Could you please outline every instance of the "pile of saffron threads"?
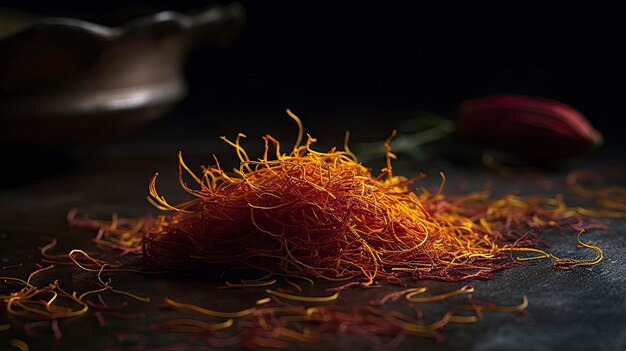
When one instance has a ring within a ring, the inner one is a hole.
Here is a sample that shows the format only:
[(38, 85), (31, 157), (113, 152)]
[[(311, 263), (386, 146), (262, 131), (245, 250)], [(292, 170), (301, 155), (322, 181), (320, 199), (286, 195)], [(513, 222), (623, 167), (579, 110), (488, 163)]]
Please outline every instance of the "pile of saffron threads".
[[(511, 194), (494, 199), (485, 191), (453, 197), (443, 196), (445, 177), (443, 173), (440, 188), (433, 193), (422, 187), (411, 188), (423, 175), (409, 179), (393, 175), (391, 160), (395, 158), (389, 145), (393, 135), (385, 143), (387, 165), (375, 176), (357, 160), (348, 147), (348, 134), (342, 151), (334, 148), (324, 153), (311, 148), (315, 140), (310, 134), (302, 145), (304, 133), (300, 120), (287, 109), (299, 128), (297, 142), (289, 153), (282, 153), (279, 141), (269, 135), (264, 136), (265, 148), (262, 157), (252, 161), (240, 143), (244, 135), (240, 133), (235, 140), (222, 139), (233, 147), (239, 159), (239, 166), (231, 172), (224, 171), (217, 160), (198, 175), (191, 171), (179, 152), (179, 178), (181, 186), (195, 199), (179, 205), (171, 205), (156, 191), (156, 174), (149, 183), (149, 200), (159, 209), (170, 212), (157, 218), (121, 219), (114, 215), (110, 223), (71, 211), (68, 218), (70, 225), (98, 230), (95, 242), (101, 247), (121, 250), (123, 254), (141, 260), (142, 266), (162, 270), (191, 270), (206, 267), (242, 267), (277, 275), (348, 281), (343, 287), (355, 285), (372, 286), (376, 280), (397, 281), (404, 277), (450, 281), (492, 278), (494, 272), (522, 261), (545, 258), (553, 259), (555, 267), (565, 269), (598, 263), (602, 258), (602, 249), (579, 240), (586, 228), (602, 229), (600, 225), (584, 225), (582, 219), (585, 209), (567, 207), (561, 197), (530, 196), (522, 197)], [(578, 231), (579, 246), (596, 251), (595, 257), (587, 259), (559, 258), (538, 248), (545, 243), (539, 235), (550, 229), (563, 232), (569, 230)], [(184, 181), (186, 174), (195, 186), (190, 186)]]
[[(347, 146), (347, 134), (343, 152), (334, 148), (324, 153), (311, 148), (316, 139), (308, 135), (305, 143), (301, 121), (287, 109), (300, 128), (296, 144), (284, 154), (279, 141), (269, 135), (264, 136), (265, 148), (262, 157), (252, 160), (240, 143), (245, 135), (239, 134), (235, 140), (222, 139), (234, 148), (240, 162), (233, 172), (224, 171), (217, 160), (197, 175), (190, 170), (179, 153), (180, 185), (195, 199), (179, 205), (171, 205), (156, 191), (156, 174), (149, 184), (150, 200), (157, 208), (171, 212), (166, 216), (161, 216), (137, 232), (141, 238), (144, 265), (153, 269), (182, 270), (236, 265), (273, 274), (350, 281), (349, 285), (371, 286), (378, 279), (395, 282), (401, 277), (457, 281), (471, 278), (489, 279), (495, 271), (511, 266), (517, 261), (512, 252), (526, 252), (520, 259), (553, 258), (556, 267), (565, 269), (599, 262), (602, 258), (601, 249), (588, 244), (580, 244), (597, 252), (594, 259), (562, 259), (537, 249), (544, 241), (537, 235), (547, 228), (573, 228), (581, 234), (584, 230), (580, 213), (567, 207), (560, 198), (506, 196), (492, 200), (487, 193), (476, 193), (448, 199), (441, 193), (446, 179), (442, 174), (441, 187), (434, 194), (422, 188), (410, 188), (421, 176), (409, 179), (393, 174), (391, 160), (395, 158), (389, 145), (392, 136), (385, 142), (387, 165), (377, 176), (359, 162)], [(195, 185), (189, 187), (184, 180), (186, 174)], [(129, 246), (135, 251), (138, 238)]]

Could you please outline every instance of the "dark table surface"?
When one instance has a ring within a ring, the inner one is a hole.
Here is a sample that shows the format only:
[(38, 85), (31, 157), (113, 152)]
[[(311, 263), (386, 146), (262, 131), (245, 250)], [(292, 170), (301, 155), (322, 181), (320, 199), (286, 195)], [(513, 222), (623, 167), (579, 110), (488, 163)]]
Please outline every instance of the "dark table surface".
[[(139, 216), (156, 211), (146, 202), (147, 182), (155, 171), (160, 171), (159, 190), (174, 202), (186, 198), (178, 188), (176, 151), (184, 150), (188, 163), (196, 168), (209, 162), (212, 153), (217, 153), (223, 159), (230, 159), (229, 148), (217, 140), (222, 130), (212, 129), (208, 121), (192, 120), (180, 124), (170, 119), (155, 124), (140, 134), (112, 144), (40, 159), (32, 155), (10, 156), (2, 171), (9, 176), (0, 190), (0, 267), (24, 264), (20, 267), (0, 270), (0, 275), (25, 277), (40, 258), (38, 248), (51, 237), (58, 238), (57, 254), (75, 248), (89, 247), (93, 232), (68, 227), (64, 217), (74, 206), (105, 218), (115, 211), (121, 216)], [(476, 289), (475, 297), (506, 305), (519, 304), (523, 295), (528, 295), (529, 303), (526, 315), (489, 312), (483, 322), (445, 327), (443, 341), (410, 336), (399, 346), (399, 350), (429, 349), (440, 350), (625, 350), (626, 344), (626, 221), (622, 219), (590, 219), (591, 222), (608, 224), (608, 231), (593, 230), (584, 236), (604, 250), (605, 258), (600, 264), (565, 271), (555, 270), (547, 260), (526, 266), (520, 265), (498, 273), (495, 280), (470, 282)], [(32, 350), (135, 349), (166, 349), (171, 346), (204, 349), (203, 342), (185, 334), (151, 332), (150, 323), (174, 317), (177, 312), (158, 309), (165, 297), (222, 310), (235, 310), (245, 308), (264, 295), (263, 289), (227, 290), (215, 289), (224, 282), (211, 273), (188, 276), (128, 274), (113, 276), (115, 286), (152, 298), (149, 304), (131, 301), (127, 311), (144, 315), (136, 320), (107, 319), (103, 328), (91, 314), (60, 321), (63, 337), (56, 342), (50, 330), (42, 329), (38, 338), (26, 336), (21, 325), (26, 321), (0, 311), (0, 324), (11, 323), (11, 330), (0, 332), (0, 349), (10, 349), (9, 341), (15, 338), (26, 341)], [(496, 195), (516, 191), (522, 194), (564, 194), (569, 205), (584, 204), (584, 200), (569, 193), (564, 181), (566, 167), (560, 170), (505, 178), (481, 167), (454, 164), (439, 160), (420, 163), (402, 155), (396, 163), (396, 174), (412, 175), (424, 170), (431, 175), (422, 183), (435, 188), (438, 183), (437, 170), (445, 169), (448, 179), (447, 192), (455, 193), (482, 189), (488, 182)], [(298, 345), (298, 349), (374, 349), (367, 339), (351, 336), (330, 336), (317, 345)], [(240, 126), (234, 120), (232, 126), (222, 129), (230, 136), (239, 131), (253, 133), (247, 144), (254, 145), (256, 133), (274, 130), (289, 143), (294, 138), (291, 125), (273, 127), (259, 123)], [(575, 232), (563, 235), (553, 234), (546, 237), (554, 253), (562, 256), (589, 257), (594, 254), (576, 248)], [(342, 294), (338, 303), (357, 306), (398, 288), (390, 285), (377, 289), (350, 289)], [(54, 273), (39, 275), (35, 282), (43, 282), (60, 277), (62, 285), (84, 288), (70, 275), (81, 271), (68, 267)], [(597, 155), (573, 162), (569, 167), (594, 167), (624, 164), (622, 159)], [(419, 281), (408, 285), (430, 287), (435, 291), (448, 291), (466, 284)], [(305, 293), (322, 295), (329, 284), (322, 283), (306, 289)], [(330, 143), (341, 143), (342, 130), (331, 130), (329, 125)], [(122, 297), (106, 295), (108, 302), (125, 301)], [(435, 305), (432, 320), (439, 313)], [(317, 126), (316, 134), (327, 129)], [(353, 141), (360, 138), (353, 132)]]

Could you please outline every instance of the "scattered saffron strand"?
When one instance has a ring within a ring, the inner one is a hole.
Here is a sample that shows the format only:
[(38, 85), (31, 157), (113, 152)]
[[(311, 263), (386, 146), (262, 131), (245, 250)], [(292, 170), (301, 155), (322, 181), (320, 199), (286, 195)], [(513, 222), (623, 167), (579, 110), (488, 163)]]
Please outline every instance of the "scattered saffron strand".
[(562, 269), (571, 269), (578, 266), (589, 265), (594, 265), (600, 262), (603, 258), (603, 251), (599, 247), (585, 243), (581, 241), (580, 236), (586, 231), (581, 230), (577, 236), (577, 238), (579, 245), (596, 251), (596, 257), (593, 259), (581, 259), (563, 258), (557, 259), (555, 263), (555, 267)]
[[(474, 303), (472, 304), (464, 304), (455, 306), (446, 312), (442, 319), (429, 325), (425, 325), (413, 323), (405, 323), (402, 328), (407, 331), (421, 333), (428, 333), (439, 329), (451, 322), (458, 323), (473, 323), (482, 319), (482, 311), (515, 312), (519, 312), (525, 310), (528, 305), (528, 299), (525, 294), (522, 298), (523, 302), (519, 305), (509, 306), (492, 305), (494, 304), (483, 305)], [(462, 316), (454, 315), (458, 312), (463, 310), (470, 310), (475, 311), (478, 315), (468, 316)]]
[(300, 279), (301, 279), (305, 281), (311, 285), (315, 285), (315, 282), (310, 278), (302, 276), (296, 276), (287, 274), (275, 273), (273, 274), (280, 276), (295, 278)]
[(501, 248), (501, 250), (506, 251), (533, 252), (541, 254), (537, 256), (527, 257), (517, 257), (516, 260), (521, 261), (549, 258), (554, 260), (554, 267), (565, 270), (569, 270), (578, 266), (590, 265), (594, 265), (600, 262), (603, 258), (603, 252), (599, 247), (584, 242), (579, 238), (586, 230), (581, 230), (577, 236), (578, 245), (582, 247), (591, 249), (596, 252), (596, 258), (590, 259), (560, 258), (554, 255), (538, 249), (530, 248), (517, 248), (513, 247), (509, 248)]
[[(90, 272), (100, 272), (102, 268), (107, 265), (115, 268), (116, 266), (104, 261), (98, 260), (92, 257), (84, 251), (79, 249), (71, 250), (68, 256), (72, 261), (75, 265), (84, 270)], [(98, 267), (98, 269), (94, 269), (86, 267), (82, 264), (78, 262), (78, 261), (73, 255), (77, 253), (82, 255)]]
[(28, 287), (32, 287), (32, 285), (26, 281), (22, 279), (13, 277), (4, 276), (0, 276), (0, 280), (11, 281), (15, 281), (21, 283), (26, 286)]
[(415, 296), (424, 292), (419, 290), (417, 291), (411, 292), (404, 297), (410, 302), (432, 302), (441, 301), (454, 296), (465, 294), (470, 294), (474, 292), (474, 288), (470, 285), (466, 285), (461, 288), (457, 290), (451, 291), (453, 292), (444, 293), (427, 297), (415, 297)]
[(293, 282), (286, 277), (284, 279), (286, 283), (287, 283), (293, 287), (294, 287), (296, 291), (301, 292), (304, 290), (299, 285), (294, 282)]
[(10, 346), (17, 348), (20, 351), (29, 351), (29, 347), (27, 343), (19, 339), (11, 339), (10, 342)]
[[(626, 218), (626, 187), (615, 185), (607, 185), (603, 183), (605, 177), (617, 174), (623, 178), (624, 168), (616, 169), (604, 169), (600, 171), (583, 170), (579, 169), (570, 171), (566, 177), (566, 181), (570, 189), (577, 194), (584, 197), (595, 199), (600, 208), (596, 209), (582, 208), (580, 207), (576, 208), (577, 212), (587, 216), (611, 218)], [(585, 181), (595, 185), (591, 187), (583, 185)]]
[(235, 284), (227, 282), (225, 284), (227, 285), (218, 287), (220, 289), (241, 288), (250, 288), (263, 287), (272, 285), (276, 283), (276, 279), (271, 279), (273, 280), (259, 282), (255, 283), (245, 283)]
[(40, 334), (34, 331), (33, 329), (36, 328), (50, 325), (50, 321), (49, 320), (46, 320), (42, 321), (25, 323), (23, 327), (24, 332), (30, 337), (40, 337)]
[(457, 323), (474, 323), (478, 321), (478, 318), (475, 316), (454, 316), (455, 311), (448, 311), (440, 320), (427, 325), (418, 324), (414, 323), (405, 323), (401, 326), (404, 331), (416, 333), (431, 333), (442, 328), (448, 324), (452, 322)]
[(232, 318), (237, 318), (246, 316), (251, 314), (256, 310), (253, 308), (244, 310), (236, 312), (223, 312), (211, 310), (194, 305), (176, 302), (168, 298), (165, 300), (165, 304), (177, 309), (181, 309), (188, 310), (200, 313), (206, 315), (215, 317)]
[(272, 330), (272, 336), (278, 338), (289, 340), (304, 342), (316, 342), (319, 338), (314, 335), (309, 335), (292, 330), (282, 327), (277, 327)]
[(0, 331), (4, 331), (9, 330), (11, 329), (11, 325), (9, 324), (1, 324), (0, 327)]
[(379, 299), (370, 301), (370, 304), (378, 306), (382, 305), (390, 301), (395, 301), (402, 296), (410, 293), (414, 293), (419, 294), (427, 291), (427, 287), (418, 287), (416, 288), (411, 288), (393, 292), (386, 295)]
[(62, 334), (58, 324), (58, 319), (53, 319), (51, 322), (51, 328), (54, 334), (54, 339), (58, 341), (59, 340), (62, 338)]
[[(97, 278), (102, 288), (89, 291), (85, 292), (77, 298), (82, 301), (84, 297), (95, 293), (99, 293), (107, 290), (117, 294), (125, 295), (130, 297), (136, 300), (146, 303), (150, 303), (150, 297), (144, 297), (131, 293), (127, 291), (120, 290), (113, 288), (110, 284), (111, 280), (110, 279), (106, 282), (102, 280), (101, 275), (106, 267), (110, 265), (107, 263), (101, 263), (104, 261), (96, 261), (101, 265), (98, 271)], [(81, 250), (72, 250), (72, 252), (80, 252), (88, 257), (93, 260), (93, 259)], [(68, 254), (74, 262), (78, 262), (72, 257), (72, 253)], [(84, 267), (77, 263), (76, 263), (82, 270)], [(96, 271), (91, 269), (85, 269), (90, 272)]]
[(626, 218), (626, 209), (623, 211), (616, 211), (601, 209), (589, 209), (580, 207), (576, 207), (576, 211), (583, 215), (591, 217), (618, 218)]
[(272, 301), (270, 297), (266, 298), (260, 299), (255, 302), (255, 305), (260, 305), (268, 303)]
[(145, 297), (139, 296), (129, 292), (121, 290), (118, 290), (113, 288), (109, 288), (109, 292), (110, 291), (114, 293), (125, 295), (130, 297), (134, 299), (145, 303), (149, 303), (151, 299), (149, 298), (151, 297)]
[(57, 240), (58, 239), (54, 238), (47, 244), (40, 248), (40, 252), (42, 256), (43, 257), (50, 260), (58, 260), (67, 258), (67, 255), (51, 255), (47, 253), (47, 251), (53, 248), (57, 245)]
[(474, 307), (481, 309), (482, 310), (492, 311), (505, 312), (519, 312), (525, 310), (528, 306), (528, 298), (525, 294), (522, 297), (522, 303), (518, 305), (509, 306), (491, 305), (480, 305)]
[(339, 292), (335, 292), (335, 293), (329, 296), (319, 297), (315, 297), (296, 295), (284, 293), (277, 291), (271, 290), (270, 288), (265, 291), (269, 294), (295, 301), (310, 302), (330, 302), (336, 300), (339, 296)]
[(18, 268), (23, 266), (23, 262), (18, 263), (20, 264), (8, 265), (6, 266), (2, 266), (2, 270), (6, 270), (11, 269)]
[(36, 276), (36, 275), (40, 273), (48, 270), (54, 268), (54, 265), (50, 265), (50, 266), (43, 267), (36, 270), (31, 273), (30, 274), (26, 282), (27, 285), (30, 285), (32, 278)]
[(160, 330), (178, 332), (190, 332), (195, 333), (199, 332), (212, 331), (220, 330), (230, 328), (234, 322), (232, 318), (230, 318), (224, 322), (216, 323), (209, 323), (197, 320), (189, 319), (177, 319), (161, 322), (156, 323), (152, 325), (152, 330)]

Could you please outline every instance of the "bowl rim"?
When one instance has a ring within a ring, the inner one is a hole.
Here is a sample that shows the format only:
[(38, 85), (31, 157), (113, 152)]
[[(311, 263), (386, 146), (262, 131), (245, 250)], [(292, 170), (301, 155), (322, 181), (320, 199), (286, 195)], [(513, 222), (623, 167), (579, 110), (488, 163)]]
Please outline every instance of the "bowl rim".
[(109, 26), (70, 17), (34, 17), (24, 16), (26, 23), (12, 32), (0, 37), (0, 42), (8, 40), (35, 31), (58, 30), (84, 33), (99, 39), (109, 41), (114, 40), (129, 34), (148, 31), (164, 27), (171, 27), (185, 31), (192, 30), (220, 20), (225, 14), (241, 23), (245, 22), (245, 8), (240, 2), (234, 2), (227, 5), (213, 4), (195, 13), (187, 14), (176, 11), (162, 11), (132, 19), (118, 26)]

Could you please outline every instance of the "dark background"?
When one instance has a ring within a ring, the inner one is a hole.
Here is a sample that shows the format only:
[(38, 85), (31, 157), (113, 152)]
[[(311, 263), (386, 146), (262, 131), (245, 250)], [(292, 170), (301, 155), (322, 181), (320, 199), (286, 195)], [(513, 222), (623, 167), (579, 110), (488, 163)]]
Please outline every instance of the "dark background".
[[(186, 69), (190, 90), (189, 96), (176, 110), (177, 118), (200, 118), (236, 110), (248, 110), (245, 118), (254, 118), (254, 110), (270, 111), (283, 119), (281, 110), (288, 106), (311, 118), (337, 120), (340, 128), (346, 128), (336, 113), (323, 113), (351, 106), (384, 110), (396, 109), (433, 111), (452, 118), (461, 100), (496, 93), (515, 93), (542, 96), (564, 101), (583, 111), (595, 127), (605, 134), (608, 147), (623, 147), (622, 129), (626, 78), (625, 56), (621, 49), (625, 26), (619, 10), (608, 8), (565, 8), (551, 9), (531, 5), (482, 8), (459, 8), (451, 3), (434, 9), (420, 4), (392, 2), (278, 1), (243, 1), (249, 18), (238, 40), (224, 49), (201, 44), (191, 53)], [(34, 13), (77, 17), (115, 26), (138, 15), (169, 9), (187, 12), (204, 8), (212, 2), (194, 1), (154, 1), (134, 2), (112, 1), (68, 2), (13, 2), (6, 5)], [(372, 113), (362, 118), (385, 118)]]

